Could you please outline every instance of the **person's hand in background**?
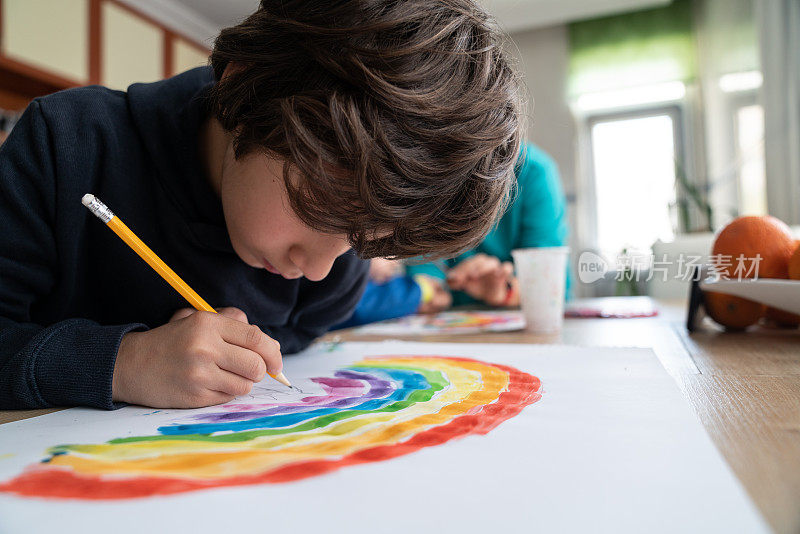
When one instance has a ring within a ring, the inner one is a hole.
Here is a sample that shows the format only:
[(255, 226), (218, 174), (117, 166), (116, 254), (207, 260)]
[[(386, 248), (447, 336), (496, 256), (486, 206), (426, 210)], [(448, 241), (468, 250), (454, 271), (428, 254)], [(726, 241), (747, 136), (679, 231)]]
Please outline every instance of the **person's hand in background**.
[(501, 262), (498, 258), (481, 253), (466, 259), (449, 270), (447, 274), (447, 283), (451, 290), (463, 291), (472, 297), (491, 306), (515, 306), (519, 304), (517, 281), (514, 275), (513, 264), (509, 262)]

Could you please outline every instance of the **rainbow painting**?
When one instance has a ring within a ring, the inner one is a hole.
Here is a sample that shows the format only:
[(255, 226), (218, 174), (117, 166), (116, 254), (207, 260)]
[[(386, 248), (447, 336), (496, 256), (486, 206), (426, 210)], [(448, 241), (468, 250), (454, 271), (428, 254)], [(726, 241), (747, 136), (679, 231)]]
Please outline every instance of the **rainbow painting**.
[(509, 366), (460, 357), (393, 355), (368, 357), (333, 372), (331, 376), (312, 378), (321, 394), (298, 395), (289, 402), (261, 402), (264, 398), (242, 399), (214, 411), (197, 411), (158, 427), (149, 435), (126, 436), (100, 443), (64, 444), (50, 447), (43, 460), (10, 479), (0, 482), (0, 493), (26, 497), (81, 500), (123, 500), (184, 493), (226, 487), (286, 483), (321, 476), (349, 466), (386, 461), (470, 435), (485, 435), (542, 397), (540, 379)]
[(414, 315), (367, 325), (357, 328), (354, 332), (358, 334), (381, 335), (402, 335), (447, 334), (468, 334), (486, 332), (505, 332), (519, 330), (525, 328), (525, 321), (521, 312), (517, 310), (493, 310), (481, 311), (467, 310), (465, 311), (451, 311), (428, 315)]

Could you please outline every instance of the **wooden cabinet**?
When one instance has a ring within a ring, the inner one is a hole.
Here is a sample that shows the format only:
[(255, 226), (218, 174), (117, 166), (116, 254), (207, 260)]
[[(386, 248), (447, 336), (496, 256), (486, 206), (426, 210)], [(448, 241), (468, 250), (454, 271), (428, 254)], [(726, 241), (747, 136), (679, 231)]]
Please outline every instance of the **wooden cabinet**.
[(164, 65), (164, 29), (139, 16), (128, 9), (112, 2), (103, 2), (101, 12), (101, 80), (102, 84), (115, 89), (126, 89), (131, 83), (156, 81), (164, 77), (165, 70)]
[(119, 0), (0, 0), (0, 109), (22, 110), (32, 98), (62, 89), (85, 84), (102, 84), (117, 89), (126, 89), (131, 83), (154, 81), (206, 63), (209, 50)]
[(79, 84), (89, 82), (89, 0), (2, 0), (2, 26), (0, 30), (2, 37), (2, 54), (11, 59), (74, 81)]
[(209, 52), (190, 42), (180, 37), (177, 37), (172, 40), (172, 53), (173, 63), (172, 61), (170, 76), (208, 63)]

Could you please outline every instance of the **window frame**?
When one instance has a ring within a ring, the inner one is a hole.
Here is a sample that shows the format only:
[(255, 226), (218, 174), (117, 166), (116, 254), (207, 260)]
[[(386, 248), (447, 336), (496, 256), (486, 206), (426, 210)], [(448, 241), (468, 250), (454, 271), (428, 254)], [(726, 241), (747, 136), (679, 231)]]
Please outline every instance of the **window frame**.
[[(596, 251), (598, 247), (597, 225), (598, 226), (597, 186), (594, 162), (595, 148), (592, 139), (592, 129), (599, 123), (648, 118), (666, 115), (672, 119), (674, 153), (677, 164), (689, 175), (687, 168), (687, 148), (684, 126), (686, 122), (684, 105), (680, 102), (660, 102), (623, 110), (593, 111), (582, 116), (583, 146), (583, 169), (585, 198), (583, 205), (586, 222), (582, 227), (588, 240), (589, 248)], [(675, 191), (676, 204), (686, 201), (686, 196), (676, 176)], [(686, 232), (680, 216), (676, 214), (675, 234), (681, 234)]]
[[(756, 105), (761, 107), (764, 120), (766, 122), (765, 110), (757, 89), (742, 90), (725, 94), (725, 112), (729, 118), (731, 126), (731, 134), (728, 139), (729, 149), (735, 163), (736, 197), (736, 214), (742, 215), (742, 202), (741, 173), (744, 161), (738, 142), (740, 129), (738, 111), (745, 107)], [(769, 199), (768, 190), (769, 186), (766, 174), (766, 152), (764, 169), (765, 183), (765, 198), (767, 202), (767, 213), (769, 213)], [(762, 136), (762, 143), (767, 142)]]

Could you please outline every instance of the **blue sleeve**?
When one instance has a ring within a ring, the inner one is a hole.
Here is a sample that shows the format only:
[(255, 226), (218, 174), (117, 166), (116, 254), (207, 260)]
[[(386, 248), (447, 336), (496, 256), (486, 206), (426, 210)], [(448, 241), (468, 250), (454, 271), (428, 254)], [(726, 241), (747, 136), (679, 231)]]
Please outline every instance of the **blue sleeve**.
[(406, 316), (415, 313), (419, 307), (421, 296), (421, 290), (411, 276), (400, 276), (380, 285), (371, 281), (367, 282), (367, 287), (352, 316), (347, 320), (331, 328), (338, 329), (352, 327), (374, 322)]
[(55, 176), (49, 130), (38, 103), (33, 101), (0, 149), (0, 218), (3, 222), (3, 230), (0, 234), (0, 409), (26, 409), (59, 406), (81, 405), (110, 409), (121, 406), (112, 402), (112, 378), (118, 348), (123, 335), (129, 331), (147, 329), (143, 324), (104, 325), (82, 318), (69, 319), (46, 326), (33, 323), (30, 310), (52, 290), (58, 275), (58, 258), (52, 225), (55, 217)]

